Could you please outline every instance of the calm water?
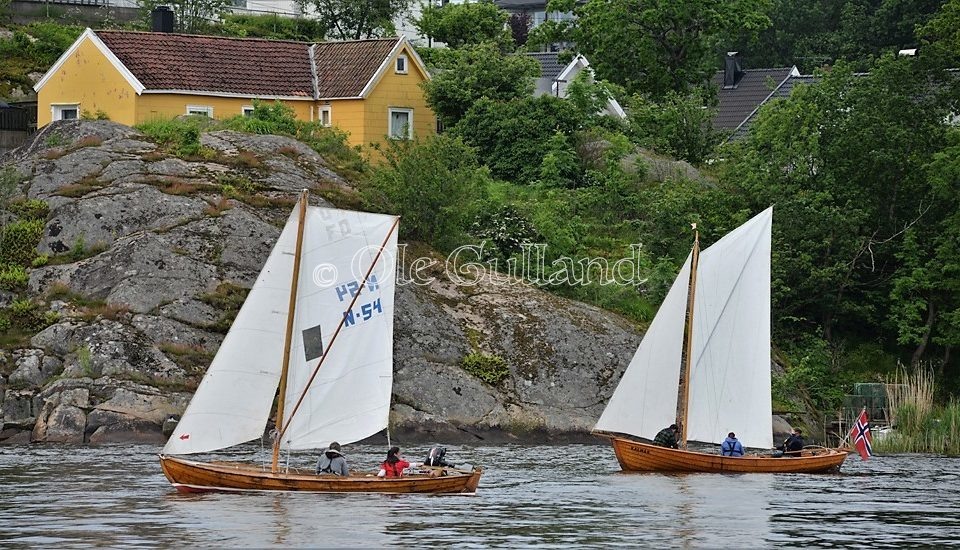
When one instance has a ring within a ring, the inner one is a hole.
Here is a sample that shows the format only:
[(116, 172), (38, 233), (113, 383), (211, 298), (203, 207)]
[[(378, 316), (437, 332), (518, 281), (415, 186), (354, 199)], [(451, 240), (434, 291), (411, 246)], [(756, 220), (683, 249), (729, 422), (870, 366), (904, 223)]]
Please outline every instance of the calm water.
[[(449, 447), (448, 458), (483, 465), (486, 470), (476, 496), (265, 494), (221, 494), (181, 495), (171, 488), (160, 471), (156, 456), (159, 448), (149, 446), (0, 448), (0, 544), (7, 546), (41, 545), (62, 547), (96, 546), (339, 547), (375, 546), (544, 547), (636, 545), (684, 547), (859, 546), (956, 545), (960, 539), (960, 460), (918, 455), (847, 460), (842, 475), (672, 475), (620, 473), (611, 449), (602, 445), (533, 446)], [(381, 448), (355, 445), (344, 447), (353, 467), (372, 466), (380, 460)], [(407, 459), (418, 458), (428, 450), (424, 446), (408, 448)], [(260, 448), (243, 452), (235, 457), (256, 458)], [(308, 454), (290, 464), (313, 464)]]

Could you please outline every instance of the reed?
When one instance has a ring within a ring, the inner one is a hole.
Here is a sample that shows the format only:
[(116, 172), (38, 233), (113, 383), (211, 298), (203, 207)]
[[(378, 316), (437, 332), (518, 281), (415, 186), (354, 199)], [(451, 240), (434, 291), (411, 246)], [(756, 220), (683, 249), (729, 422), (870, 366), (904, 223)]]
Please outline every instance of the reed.
[(874, 449), (877, 453), (930, 453), (956, 456), (960, 456), (960, 403), (952, 398), (947, 404), (937, 405), (934, 400), (936, 386), (932, 369), (928, 367), (920, 367), (910, 374), (905, 368), (901, 368), (887, 384), (888, 404), (894, 431), (881, 438), (876, 438), (873, 445)]

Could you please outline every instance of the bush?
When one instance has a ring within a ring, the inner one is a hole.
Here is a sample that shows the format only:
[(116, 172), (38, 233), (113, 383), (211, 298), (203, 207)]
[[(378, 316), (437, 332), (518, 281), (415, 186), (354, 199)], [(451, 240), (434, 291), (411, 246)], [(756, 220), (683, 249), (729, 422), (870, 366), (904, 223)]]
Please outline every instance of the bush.
[(0, 264), (0, 290), (13, 291), (18, 291), (24, 289), (29, 281), (29, 277), (24, 267), (18, 265)]
[(25, 219), (32, 220), (45, 220), (49, 211), (49, 206), (45, 201), (38, 199), (30, 199), (12, 202), (8, 204), (7, 209), (18, 216)]
[(25, 298), (14, 301), (7, 309), (6, 315), (10, 322), (11, 327), (16, 330), (31, 333), (35, 333), (52, 324), (58, 320), (58, 315), (54, 312), (45, 312), (40, 304), (38, 304), (29, 299)]
[(634, 96), (631, 101), (629, 123), (633, 138), (642, 145), (662, 153), (696, 164), (701, 163), (711, 155), (715, 146), (719, 143), (719, 135), (712, 128), (711, 121), (716, 110), (705, 108), (708, 101), (704, 93), (694, 93), (686, 96), (671, 92), (659, 103), (640, 96)]
[(20, 220), (7, 224), (0, 232), (0, 265), (6, 264), (20, 266), (29, 266), (37, 253), (36, 248), (42, 236), (45, 221), (37, 219), (29, 219), (27, 220)]
[(503, 358), (495, 355), (491, 355), (479, 352), (472, 352), (463, 358), (462, 363), (462, 367), (469, 373), (492, 385), (496, 385), (506, 379), (510, 374), (509, 368)]
[(475, 217), (470, 229), (470, 234), (476, 238), (485, 241), (484, 254), (504, 261), (522, 250), (522, 245), (534, 242), (539, 236), (531, 221), (512, 204), (501, 205), (487, 204), (483, 211)]
[(375, 171), (371, 180), (363, 189), (364, 197), (372, 208), (402, 216), (401, 232), (408, 238), (425, 241), (439, 248), (447, 248), (459, 242), (466, 228), (466, 221), (477, 199), (482, 197), (490, 181), (487, 171), (479, 166), (474, 151), (458, 139), (440, 135), (417, 142), (395, 141), (382, 150), (387, 163)]
[[(574, 106), (564, 100), (549, 96), (524, 98), (504, 103), (484, 98), (473, 104), (459, 123), (450, 130), (451, 134), (461, 137), (465, 143), (476, 148), (481, 158), (485, 160), (494, 177), (521, 183), (529, 183), (539, 178), (544, 154), (551, 142), (558, 133), (565, 137), (572, 136), (581, 125), (582, 120)], [(568, 170), (565, 158), (561, 172)]]

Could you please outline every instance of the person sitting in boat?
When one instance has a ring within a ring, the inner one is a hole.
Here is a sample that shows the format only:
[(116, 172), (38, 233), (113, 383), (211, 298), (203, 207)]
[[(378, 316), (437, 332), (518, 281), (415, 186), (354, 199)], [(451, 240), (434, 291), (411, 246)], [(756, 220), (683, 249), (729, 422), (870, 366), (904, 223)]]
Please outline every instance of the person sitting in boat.
[(798, 428), (794, 428), (790, 436), (784, 441), (782, 445), (777, 447), (778, 450), (783, 451), (783, 456), (800, 456), (802, 450), (805, 444), (802, 435), (802, 431)]
[(653, 443), (657, 445), (676, 449), (679, 447), (678, 442), (678, 428), (677, 424), (671, 424), (669, 427), (665, 428), (656, 434)]
[(318, 461), (316, 469), (316, 474), (332, 474), (345, 477), (349, 475), (349, 472), (345, 458), (342, 454), (339, 442), (331, 442), (327, 450), (321, 456)]
[(734, 432), (730, 432), (725, 440), (721, 443), (721, 453), (723, 456), (740, 457), (744, 456), (744, 450), (742, 445), (736, 437)]
[(455, 467), (453, 463), (448, 463), (445, 459), (445, 455), (446, 451), (445, 447), (439, 446), (431, 448), (423, 464), (424, 466), (441, 467), (448, 467), (452, 468)]
[(400, 457), (400, 447), (394, 446), (388, 450), (386, 459), (381, 465), (381, 470), (386, 478), (398, 477), (402, 477), (404, 470), (410, 467), (410, 463)]

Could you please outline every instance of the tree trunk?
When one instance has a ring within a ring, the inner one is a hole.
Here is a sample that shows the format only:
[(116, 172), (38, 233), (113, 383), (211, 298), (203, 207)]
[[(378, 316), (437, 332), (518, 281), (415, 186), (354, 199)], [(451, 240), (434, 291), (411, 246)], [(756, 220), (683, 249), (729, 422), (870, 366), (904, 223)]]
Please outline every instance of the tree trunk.
[(911, 361), (911, 367), (916, 367), (919, 363), (929, 342), (934, 322), (936, 317), (935, 312), (935, 307), (932, 301), (928, 301), (928, 314), (924, 329), (924, 332), (919, 344), (913, 354)]

